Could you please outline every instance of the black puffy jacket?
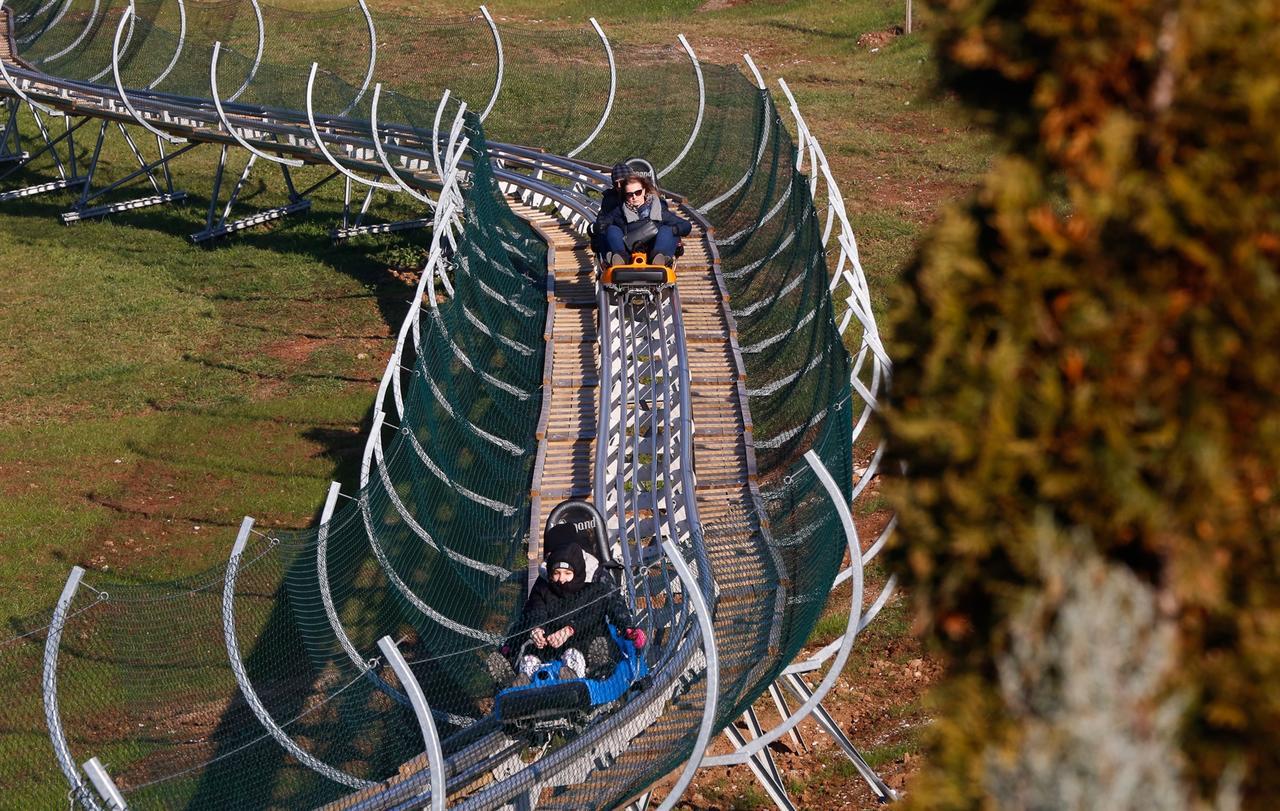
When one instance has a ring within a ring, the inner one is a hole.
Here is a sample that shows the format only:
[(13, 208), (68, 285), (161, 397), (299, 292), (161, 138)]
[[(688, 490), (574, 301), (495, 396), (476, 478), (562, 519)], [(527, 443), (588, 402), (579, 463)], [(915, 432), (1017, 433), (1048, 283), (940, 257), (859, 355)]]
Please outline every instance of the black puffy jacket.
[[(546, 577), (539, 577), (527, 599), (514, 641), (517, 647), (525, 642), (534, 628), (542, 627), (548, 636), (566, 626), (574, 628), (574, 632), (564, 647), (574, 647), (585, 652), (590, 640), (598, 636), (607, 636), (606, 620), (614, 625), (620, 633), (634, 626), (634, 620), (616, 586), (606, 578), (587, 583), (575, 594), (557, 595)], [(531, 646), (525, 651), (546, 661), (557, 658), (563, 650), (548, 646), (541, 649)]]
[(624, 233), (640, 227), (648, 220), (670, 226), (677, 237), (687, 236), (692, 230), (691, 224), (670, 210), (660, 196), (653, 195), (646, 207), (638, 213), (644, 216), (637, 216), (637, 212), (632, 212), (624, 205), (619, 205), (606, 209), (603, 205), (595, 223), (595, 233), (602, 236), (610, 225), (615, 225), (622, 229)]

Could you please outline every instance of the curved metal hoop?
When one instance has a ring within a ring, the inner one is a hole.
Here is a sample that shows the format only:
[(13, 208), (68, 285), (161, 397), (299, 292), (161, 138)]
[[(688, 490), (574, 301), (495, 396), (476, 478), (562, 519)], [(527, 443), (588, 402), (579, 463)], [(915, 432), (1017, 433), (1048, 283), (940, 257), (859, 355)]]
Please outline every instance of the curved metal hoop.
[(370, 180), (361, 177), (342, 165), (335, 159), (322, 139), (314, 117), (313, 95), (315, 78), (318, 70), (318, 63), (313, 62), (311, 67), (306, 90), (306, 108), (308, 124), (317, 147), (328, 162), (343, 175), (365, 186), (390, 191), (398, 191), (400, 187), (396, 184)]
[(265, 24), (259, 0), (249, 0), (255, 15), (255, 21), (257, 29), (257, 41), (255, 57), (250, 69), (242, 85), (227, 100), (234, 103), (247, 89), (255, 77), (262, 61), (265, 49)]
[(675, 569), (682, 583), (684, 596), (693, 603), (703, 641), (706, 660), (706, 691), (703, 715), (691, 757), (686, 763), (677, 782), (659, 807), (659, 811), (671, 811), (689, 785), (703, 760), (712, 732), (718, 703), (719, 683), (718, 660), (713, 627), (708, 607), (697, 581), (680, 553), (679, 547), (669, 538), (662, 545), (664, 553)]
[(71, 795), (87, 805), (90, 811), (100, 811), (100, 806), (81, 778), (69, 749), (61, 719), (57, 696), (57, 666), (61, 637), (68, 618), (67, 614), (84, 573), (84, 569), (74, 565), (61, 594), (48, 627), (45, 643), (42, 682), (43, 704), (46, 723), (60, 768), (70, 785)]
[(131, 0), (121, 20), (128, 19), (129, 23), (129, 30), (122, 49), (113, 44), (113, 59), (100, 71), (88, 79), (88, 83), (95, 83), (104, 78), (107, 74), (112, 72), (115, 59), (114, 56), (116, 50), (127, 51), (131, 43), (136, 30), (136, 23), (137, 19), (134, 10), (134, 2)]
[(243, 148), (252, 154), (272, 162), (288, 166), (299, 167), (304, 166), (304, 160), (287, 158), (269, 154), (254, 146), (241, 135), (229, 121), (219, 96), (217, 81), (217, 70), (221, 48), (221, 42), (217, 41), (214, 46), (211, 58), (210, 71), (210, 81), (211, 95), (216, 111), (221, 122), (233, 139)]
[[(137, 13), (135, 3), (131, 0), (117, 27), (113, 40), (111, 68), (116, 88), (123, 105), (138, 124), (158, 137), (174, 144), (186, 143), (188, 139), (167, 133), (154, 126), (143, 117), (132, 104), (124, 88), (119, 66), (120, 50), (120, 41), (126, 22), (131, 21)], [(161, 79), (169, 72), (176, 63), (182, 48), (182, 42), (185, 37), (186, 16), (183, 0), (178, 0), (181, 19), (182, 32), (178, 47), (169, 65), (161, 75)], [(159, 79), (148, 85), (148, 89), (153, 88)]]
[(763, 112), (764, 120), (760, 140), (754, 161), (741, 178), (729, 189), (714, 199), (699, 207), (704, 212), (709, 211), (737, 194), (752, 178), (763, 157), (769, 138), (770, 129), (769, 122), (769, 113), (772, 106), (763, 79), (749, 54), (744, 53), (743, 58), (753, 76), (756, 80), (764, 108)]
[(365, 673), (378, 687), (400, 703), (407, 703), (407, 698), (379, 676), (376, 669), (369, 666), (356, 649), (340, 620), (333, 600), (328, 572), (328, 559), (327, 548), (330, 523), (340, 491), (340, 484), (332, 481), (317, 529), (316, 556), (316, 570), (322, 605), (331, 628), (339, 644), (357, 670)]
[(610, 75), (610, 85), (608, 98), (603, 113), (595, 128), (580, 145), (566, 153), (566, 157), (573, 157), (587, 147), (599, 134), (604, 127), (610, 115), (615, 100), (617, 85), (617, 76), (615, 56), (610, 43), (604, 31), (594, 16), (590, 22), (603, 44), (608, 60)]
[(338, 116), (345, 116), (358, 105), (366, 92), (374, 74), (377, 54), (377, 37), (374, 22), (365, 0), (358, 0), (358, 6), (365, 19), (370, 43), (370, 53), (366, 72), (361, 87), (353, 100)]
[(481, 5), (480, 10), (490, 29), (494, 42), (497, 60), (494, 87), (490, 97), (483, 111), (479, 114), (479, 118), (482, 122), (486, 119), (498, 100), (503, 83), (505, 63), (503, 47), (500, 34), (496, 23), (485, 5)]
[(59, 60), (76, 49), (92, 30), (98, 14), (100, 6), (100, 0), (94, 0), (94, 4), (90, 15), (85, 27), (79, 35), (68, 45), (61, 50), (54, 54), (41, 58), (39, 64), (44, 65)]
[(382, 83), (376, 83), (371, 104), (370, 125), (374, 147), (379, 159), (389, 175), (407, 194), (434, 209), (437, 205), (437, 201), (413, 188), (405, 181), (391, 163), (382, 142), (379, 130), (379, 121), (378, 112), (382, 87)]
[[(51, 21), (41, 29), (16, 40), (17, 44), (25, 46), (35, 41), (56, 27), (64, 18), (71, 7), (73, 0), (64, 0), (62, 7)], [(28, 19), (38, 17), (49, 9), (58, 0), (50, 0), (34, 12)]]
[(400, 653), (394, 641), (387, 635), (379, 640), (378, 645), (388, 663), (396, 674), (409, 698), (423, 735), (426, 758), (430, 775), (432, 811), (444, 811), (446, 800), (445, 764), (440, 741), (435, 725), (432, 712), (417, 680)]
[(187, 22), (185, 6), (185, 0), (177, 0), (180, 27), (178, 39), (174, 54), (165, 69), (147, 86), (148, 91), (155, 88), (169, 75), (176, 66), (184, 49), (187, 30)]
[(244, 517), (228, 562), (224, 581), (222, 609), (224, 640), (230, 666), (242, 695), (259, 722), (277, 744), (304, 765), (328, 779), (354, 789), (361, 789), (373, 786), (372, 782), (355, 777), (316, 758), (296, 743), (276, 722), (262, 702), (247, 674), (239, 648), (234, 615), (235, 586), (247, 541), (254, 522), (252, 518)]
[(682, 150), (670, 164), (656, 174), (658, 178), (664, 177), (683, 161), (693, 146), (700, 131), (705, 111), (705, 82), (700, 64), (691, 46), (683, 33), (678, 35), (678, 39), (692, 62), (698, 86), (698, 109), (696, 118), (690, 135)]
[[(10, 86), (20, 99), (29, 104), (32, 108), (37, 109), (51, 116), (61, 116), (65, 114), (60, 111), (56, 110), (32, 99), (27, 94), (12, 77), (8, 70), (4, 60), (0, 58), (0, 77)], [(3, 10), (4, 2), (0, 0), (0, 10)]]

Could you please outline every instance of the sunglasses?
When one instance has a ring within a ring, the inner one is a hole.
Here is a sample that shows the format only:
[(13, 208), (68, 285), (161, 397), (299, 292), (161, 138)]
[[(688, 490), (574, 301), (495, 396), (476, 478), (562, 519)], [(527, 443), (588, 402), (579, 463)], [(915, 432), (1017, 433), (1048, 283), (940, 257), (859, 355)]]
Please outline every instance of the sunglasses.
[(642, 188), (637, 190), (631, 191), (624, 191), (624, 193), (627, 198), (636, 197), (643, 197), (645, 194), (645, 190)]

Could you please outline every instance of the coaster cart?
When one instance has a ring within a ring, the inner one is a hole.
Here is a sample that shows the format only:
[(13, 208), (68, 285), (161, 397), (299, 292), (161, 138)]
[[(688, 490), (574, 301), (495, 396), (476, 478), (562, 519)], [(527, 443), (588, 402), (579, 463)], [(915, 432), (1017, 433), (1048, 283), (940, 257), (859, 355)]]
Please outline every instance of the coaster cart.
[[(639, 308), (655, 300), (659, 291), (673, 287), (676, 282), (676, 270), (673, 266), (649, 264), (647, 251), (642, 247), (651, 242), (657, 234), (657, 226), (651, 222), (625, 235), (625, 245), (632, 259), (629, 263), (609, 265), (604, 256), (598, 256), (601, 283), (617, 302), (624, 301)], [(679, 255), (683, 250), (676, 250)]]
[[(558, 660), (544, 665), (532, 674), (530, 684), (505, 688), (495, 696), (494, 712), (501, 723), (508, 728), (543, 735), (566, 731), (581, 731), (598, 715), (611, 709), (631, 692), (642, 689), (646, 683), (649, 667), (644, 655), (612, 625), (608, 624), (609, 633), (621, 656), (611, 672), (598, 678), (559, 679), (560, 664)], [(568, 500), (554, 508), (548, 518), (547, 528), (559, 523), (571, 523), (578, 532), (578, 541), (586, 553), (597, 559), (593, 580), (604, 578), (617, 586), (617, 574), (625, 568), (615, 561), (608, 546), (604, 520), (592, 504), (579, 500)], [(526, 642), (515, 661), (525, 654), (530, 642)]]

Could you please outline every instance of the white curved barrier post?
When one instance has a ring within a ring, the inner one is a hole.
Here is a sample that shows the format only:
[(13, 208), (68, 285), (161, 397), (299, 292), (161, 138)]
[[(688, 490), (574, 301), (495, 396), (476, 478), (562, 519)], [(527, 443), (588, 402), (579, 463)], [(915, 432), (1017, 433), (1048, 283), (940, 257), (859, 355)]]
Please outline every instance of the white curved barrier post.
[(158, 87), (177, 65), (186, 44), (187, 24), (185, 0), (177, 0), (179, 15), (179, 34), (174, 53), (165, 69), (147, 86), (148, 91)]
[(566, 153), (566, 157), (573, 157), (587, 147), (599, 134), (604, 127), (610, 115), (615, 100), (617, 87), (617, 76), (615, 56), (610, 43), (603, 29), (593, 16), (590, 22), (601, 41), (607, 56), (610, 74), (610, 84), (608, 96), (604, 110), (595, 128), (581, 144)]
[[(119, 62), (121, 49), (120, 42), (126, 24), (132, 21), (136, 14), (136, 6), (131, 0), (120, 20), (115, 33), (112, 46), (111, 70), (116, 88), (125, 109), (138, 124), (158, 137), (176, 145), (187, 142), (186, 138), (175, 136), (161, 130), (153, 125), (142, 116), (134, 106), (126, 93), (122, 79)], [(185, 37), (185, 9), (180, 0), (180, 4), (183, 34)], [(177, 52), (169, 67), (176, 63)]]
[(250, 517), (244, 517), (227, 565), (224, 582), (222, 609), (224, 640), (230, 666), (242, 695), (258, 721), (277, 744), (302, 764), (328, 779), (353, 789), (369, 788), (374, 783), (360, 779), (320, 761), (296, 743), (277, 723), (263, 704), (247, 673), (239, 648), (234, 609), (235, 587), (243, 556), (255, 520)]
[(302, 167), (305, 161), (272, 155), (254, 146), (245, 139), (229, 121), (221, 100), (218, 88), (217, 71), (222, 43), (216, 41), (212, 53), (210, 67), (210, 81), (211, 97), (220, 121), (237, 144), (252, 154), (269, 161), (291, 167)]
[(811, 449), (804, 456), (833, 502), (843, 526), (850, 558), (854, 560), (849, 619), (845, 635), (840, 639), (840, 647), (828, 672), (811, 697), (789, 718), (762, 736), (752, 740), (733, 754), (709, 757), (705, 761), (707, 766), (730, 765), (744, 762), (750, 756), (781, 737), (812, 712), (834, 685), (848, 659), (859, 624), (863, 595), (863, 575), (861, 563), (861, 552), (854, 523), (842, 492), (815, 451)]
[(408, 696), (422, 733), (430, 776), (431, 790), (431, 808), (435, 811), (443, 811), (446, 802), (445, 769), (442, 749), (430, 708), (419, 683), (393, 641), (388, 635), (378, 641), (379, 648), (401, 683), (401, 687)]
[(434, 209), (437, 204), (436, 200), (410, 186), (393, 166), (384, 147), (379, 130), (379, 118), (378, 113), (382, 87), (382, 83), (376, 83), (371, 104), (370, 127), (374, 147), (380, 161), (393, 181), (398, 184), (400, 188), (412, 197)]
[(339, 163), (333, 156), (324, 142), (315, 121), (313, 100), (314, 84), (318, 68), (318, 63), (313, 62), (310, 70), (306, 92), (306, 111), (309, 128), (317, 147), (325, 159), (329, 163), (342, 174), (348, 178), (364, 186), (390, 191), (398, 191), (399, 187), (396, 184), (370, 180), (361, 177)]
[[(61, 111), (55, 110), (31, 99), (22, 87), (13, 79), (6, 66), (4, 60), (0, 59), (0, 76), (18, 96), (22, 100), (34, 108), (54, 117), (64, 115)], [(0, 11), (2, 11), (4, 6), (3, 0), (0, 0)]]
[(659, 807), (659, 811), (670, 811), (679, 800), (702, 763), (711, 737), (718, 703), (719, 683), (718, 659), (710, 610), (701, 589), (674, 541), (666, 538), (661, 545), (668, 561), (673, 565), (683, 585), (683, 597), (692, 603), (703, 639), (706, 667), (705, 673), (706, 685), (705, 703), (702, 719), (692, 753), (677, 781)]
[[(699, 207), (701, 211), (707, 212), (733, 197), (750, 181), (763, 158), (767, 145), (771, 128), (769, 124), (769, 115), (772, 107), (766, 86), (758, 69), (749, 54), (743, 53), (743, 58), (757, 84), (763, 106), (763, 126), (753, 163), (747, 169), (742, 177), (730, 188), (712, 200)], [(721, 242), (730, 242), (735, 239), (731, 237)]]
[[(134, 6), (131, 1), (128, 8), (123, 16), (122, 14), (122, 19), (127, 18), (129, 22), (128, 27), (128, 34), (125, 38), (124, 46), (118, 50), (127, 51), (131, 43), (136, 30), (136, 16), (129, 11)], [(112, 72), (113, 66), (109, 61), (100, 71), (88, 79), (89, 84), (96, 83)]]
[(705, 111), (705, 82), (700, 64), (691, 46), (683, 33), (678, 35), (678, 39), (692, 62), (698, 86), (698, 108), (696, 118), (690, 135), (682, 150), (670, 164), (656, 174), (658, 178), (664, 177), (683, 161), (693, 146), (700, 131)]
[(482, 122), (486, 119), (498, 100), (503, 83), (505, 63), (503, 46), (497, 25), (486, 6), (481, 5), (480, 10), (490, 29), (496, 52), (496, 64), (494, 88), (487, 103), (479, 117)]
[(128, 807), (125, 799), (108, 773), (97, 757), (92, 757), (82, 765), (83, 770), (99, 794), (106, 800), (107, 808), (111, 811), (125, 811)]
[(91, 12), (80, 34), (69, 44), (61, 50), (48, 56), (41, 58), (40, 63), (42, 65), (57, 61), (75, 50), (90, 33), (94, 29), (100, 7), (100, 0), (94, 0)]
[(370, 53), (366, 72), (361, 86), (354, 99), (339, 115), (340, 117), (346, 115), (358, 105), (367, 91), (375, 71), (377, 54), (377, 36), (374, 22), (365, 0), (358, 0), (358, 7), (365, 19), (370, 46)]
[(58, 705), (57, 690), (57, 664), (61, 638), (68, 616), (68, 612), (84, 573), (84, 569), (74, 565), (57, 603), (47, 631), (43, 661), (42, 690), (45, 721), (59, 766), (70, 786), (70, 795), (79, 801), (92, 811), (100, 811), (100, 807), (83, 781), (72, 757), (62, 724)]

